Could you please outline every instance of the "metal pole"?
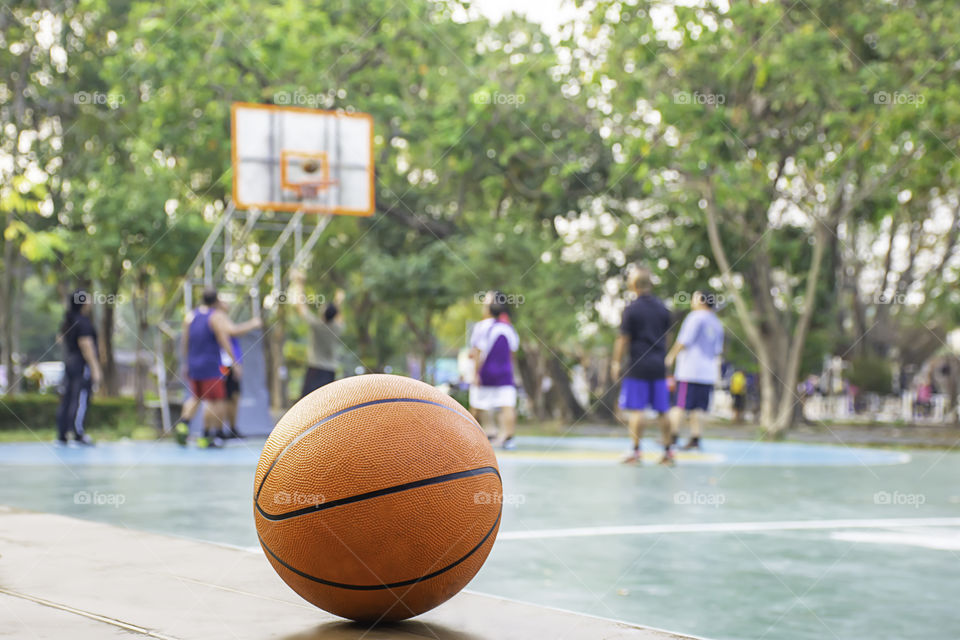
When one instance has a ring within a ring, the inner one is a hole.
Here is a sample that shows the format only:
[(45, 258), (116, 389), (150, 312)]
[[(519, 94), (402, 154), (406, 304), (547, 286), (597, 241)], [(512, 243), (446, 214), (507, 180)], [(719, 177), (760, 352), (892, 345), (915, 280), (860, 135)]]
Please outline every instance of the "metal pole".
[[(279, 252), (273, 256), (273, 287), (272, 291), (276, 294), (281, 294), (283, 285), (282, 276), (282, 270)], [(276, 295), (273, 297), (276, 301)]]
[(171, 428), (171, 420), (167, 387), (166, 369), (164, 359), (162, 345), (162, 331), (158, 328), (155, 334), (155, 345), (156, 373), (158, 384), (158, 393), (160, 402), (161, 422), (163, 433), (168, 433)]
[(309, 259), (309, 255), (313, 248), (319, 240), (323, 232), (333, 218), (332, 214), (326, 214), (319, 218), (310, 234), (295, 255), (291, 263), (291, 269), (303, 267)]
[(256, 287), (249, 289), (249, 294), (252, 307), (252, 317), (259, 319), (262, 319), (260, 298), (258, 289)]
[(213, 287), (212, 246), (206, 248), (203, 259), (204, 269), (204, 287)]
[[(194, 278), (195, 270), (199, 267), (201, 262), (210, 251), (212, 247), (219, 237), (226, 225), (233, 216), (236, 210), (234, 203), (231, 200), (227, 205), (223, 215), (208, 235), (201, 249), (185, 273), (185, 297), (186, 305), (189, 310), (192, 302), (189, 293), (186, 293), (186, 282), (190, 281)], [(171, 315), (175, 307), (175, 301), (176, 297), (174, 296), (163, 306), (161, 314), (161, 320)]]
[[(223, 240), (224, 242), (223, 263), (227, 263), (232, 259), (233, 249), (231, 228), (226, 226)], [(216, 270), (214, 273), (214, 281), (216, 278)]]
[(300, 251), (302, 244), (303, 239), (302, 235), (303, 229), (302, 221), (297, 223), (294, 238), (294, 254), (297, 255)]
[[(260, 210), (248, 210), (246, 220), (242, 229), (231, 241), (232, 247), (239, 247), (242, 256), (244, 249), (243, 244), (246, 240), (254, 228), (262, 213)], [(225, 257), (215, 271), (214, 276), (215, 280), (220, 279), (225, 271), (229, 260)], [(231, 260), (233, 256), (233, 252), (231, 252)]]
[(271, 268), (274, 258), (278, 254), (293, 232), (297, 223), (302, 219), (303, 213), (299, 210), (290, 220), (279, 237), (278, 237), (267, 256), (262, 262), (259, 268), (250, 282), (250, 286), (258, 287), (263, 278), (266, 273), (267, 269)]

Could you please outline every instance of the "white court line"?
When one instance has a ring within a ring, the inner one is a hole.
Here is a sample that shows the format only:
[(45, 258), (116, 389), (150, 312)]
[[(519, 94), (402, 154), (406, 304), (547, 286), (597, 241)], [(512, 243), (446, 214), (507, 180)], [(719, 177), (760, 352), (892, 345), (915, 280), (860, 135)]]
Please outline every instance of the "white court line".
[(960, 518), (956, 517), (935, 518), (867, 519), (855, 519), (788, 521), (745, 522), (695, 523), (636, 525), (499, 532), (496, 540), (520, 540), (630, 535), (652, 535), (678, 533), (728, 533), (803, 530), (866, 529), (896, 527), (949, 526), (960, 526)]
[(938, 550), (956, 551), (960, 550), (960, 534), (953, 530), (940, 530), (911, 529), (904, 531), (897, 532), (891, 531), (841, 531), (830, 534), (832, 539), (853, 542), (917, 547)]

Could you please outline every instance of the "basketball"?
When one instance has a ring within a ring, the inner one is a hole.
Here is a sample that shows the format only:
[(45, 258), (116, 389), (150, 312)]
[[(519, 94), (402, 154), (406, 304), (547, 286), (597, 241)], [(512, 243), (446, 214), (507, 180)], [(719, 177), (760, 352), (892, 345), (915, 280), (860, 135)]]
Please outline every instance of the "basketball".
[(502, 488), (496, 459), (487, 438), (477, 421), (451, 397), (425, 383), (399, 376), (374, 374), (346, 378), (319, 388), (298, 402), (282, 417), (264, 445), (255, 476), (254, 507), (257, 532), (263, 551), (281, 578), (307, 601), (337, 616), (368, 622), (403, 620), (434, 608), (460, 591), (479, 570), (492, 548), (500, 522)]
[(314, 160), (309, 160), (304, 162), (302, 166), (304, 173), (315, 173), (319, 168), (319, 163)]

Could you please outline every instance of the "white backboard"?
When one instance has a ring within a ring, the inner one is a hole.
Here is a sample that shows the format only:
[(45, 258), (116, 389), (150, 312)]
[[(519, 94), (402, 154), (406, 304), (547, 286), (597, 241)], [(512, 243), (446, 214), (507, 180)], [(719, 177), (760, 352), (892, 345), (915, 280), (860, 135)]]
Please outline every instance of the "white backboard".
[(298, 211), (367, 216), (374, 212), (373, 125), (370, 114), (244, 103), (233, 103), (232, 108), (231, 129), (233, 177), (233, 199), (237, 207), (281, 211)]

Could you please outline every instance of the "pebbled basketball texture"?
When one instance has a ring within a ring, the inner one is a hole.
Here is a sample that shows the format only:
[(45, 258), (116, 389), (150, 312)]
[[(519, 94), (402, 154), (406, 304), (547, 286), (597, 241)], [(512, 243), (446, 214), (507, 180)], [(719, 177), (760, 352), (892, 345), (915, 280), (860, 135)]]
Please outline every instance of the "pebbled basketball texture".
[(451, 397), (424, 383), (400, 376), (372, 374), (343, 379), (318, 389), (294, 405), (279, 422), (265, 444), (254, 479), (254, 515), (261, 546), (277, 573), (294, 591), (313, 604), (336, 615), (364, 622), (401, 620), (425, 612), (452, 597), (472, 579), (490, 552), (500, 523), (502, 487), (495, 455), (479, 423)]

